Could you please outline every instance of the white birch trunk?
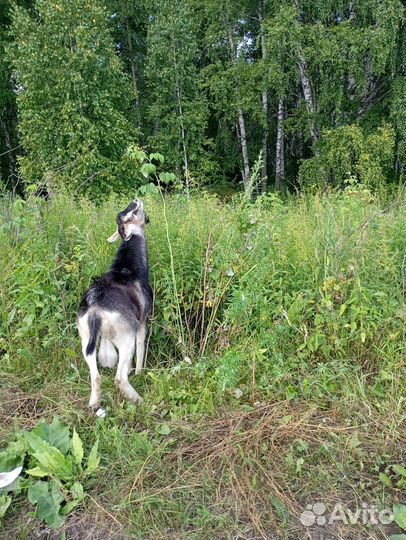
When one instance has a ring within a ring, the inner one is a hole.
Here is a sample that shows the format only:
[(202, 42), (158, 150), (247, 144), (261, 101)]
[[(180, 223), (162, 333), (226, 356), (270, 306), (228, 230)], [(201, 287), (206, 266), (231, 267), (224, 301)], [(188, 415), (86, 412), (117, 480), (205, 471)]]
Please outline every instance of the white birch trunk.
[(248, 150), (246, 132), (244, 116), (241, 108), (238, 106), (238, 121), (240, 137), (240, 141), (241, 149), (243, 160), (243, 180), (244, 188), (247, 189), (249, 184), (250, 174), (250, 170)]
[(176, 89), (178, 104), (179, 117), (181, 130), (181, 137), (183, 153), (184, 165), (185, 186), (186, 188), (188, 198), (189, 196), (189, 180), (190, 176), (188, 155), (187, 151), (186, 136), (186, 132), (184, 124), (184, 119), (183, 110), (179, 86), (177, 83)]
[[(246, 191), (249, 185), (250, 175), (250, 168), (247, 139), (244, 115), (241, 107), (238, 104), (237, 111), (238, 123), (239, 139), (243, 162), (242, 178), (244, 187)], [(235, 50), (231, 33), (229, 35), (229, 44), (231, 59), (234, 64), (238, 63), (237, 62), (237, 55)], [(237, 84), (237, 98), (239, 102), (240, 96), (240, 92)]]
[(283, 189), (284, 185), (285, 172), (284, 149), (284, 103), (282, 98), (280, 98), (278, 104), (277, 132), (276, 151), (276, 157), (275, 184), (275, 188), (280, 191)]
[[(354, 101), (354, 100), (356, 96), (356, 83), (355, 78), (353, 73), (350, 73), (348, 79), (348, 87), (349, 97), (350, 101)], [(355, 24), (356, 18), (356, 14), (355, 9), (354, 2), (351, 1), (349, 4), (349, 21), (354, 24)]]
[(308, 75), (308, 71), (307, 64), (302, 50), (300, 47), (299, 52), (298, 65), (299, 69), (302, 88), (305, 101), (306, 107), (309, 117), (309, 125), (310, 133), (313, 145), (318, 141), (319, 137), (319, 131), (315, 123), (315, 118), (314, 118), (316, 110), (310, 80)]

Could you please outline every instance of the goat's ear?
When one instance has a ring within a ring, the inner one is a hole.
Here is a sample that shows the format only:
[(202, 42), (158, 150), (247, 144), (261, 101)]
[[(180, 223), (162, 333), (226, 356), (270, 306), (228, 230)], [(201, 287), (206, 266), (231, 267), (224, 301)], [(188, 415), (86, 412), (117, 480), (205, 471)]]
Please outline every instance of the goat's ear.
[(150, 224), (150, 219), (148, 215), (148, 214), (145, 213), (145, 224)]
[(118, 228), (114, 233), (114, 234), (110, 236), (107, 240), (110, 243), (112, 243), (116, 241), (120, 236), (118, 230)]

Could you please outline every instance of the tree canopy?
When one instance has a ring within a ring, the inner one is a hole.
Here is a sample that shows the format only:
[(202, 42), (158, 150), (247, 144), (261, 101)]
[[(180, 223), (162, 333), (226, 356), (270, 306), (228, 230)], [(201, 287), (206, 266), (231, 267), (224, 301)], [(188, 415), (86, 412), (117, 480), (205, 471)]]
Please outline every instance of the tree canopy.
[(255, 163), (261, 158), (261, 189), (290, 190), (313, 184), (339, 186), (356, 181), (374, 187), (399, 180), (404, 173), (406, 136), (405, 33), (405, 10), (400, 0), (331, 0), (320, 2), (301, 0), (241, 0), (224, 2), (187, 0), (6, 0), (0, 9), (0, 171), (2, 183), (10, 187), (45, 184), (48, 190), (61, 184), (76, 191), (95, 195), (135, 187), (143, 181), (126, 150), (135, 144), (165, 155), (166, 165), (184, 185), (227, 185), (237, 188), (247, 186)]

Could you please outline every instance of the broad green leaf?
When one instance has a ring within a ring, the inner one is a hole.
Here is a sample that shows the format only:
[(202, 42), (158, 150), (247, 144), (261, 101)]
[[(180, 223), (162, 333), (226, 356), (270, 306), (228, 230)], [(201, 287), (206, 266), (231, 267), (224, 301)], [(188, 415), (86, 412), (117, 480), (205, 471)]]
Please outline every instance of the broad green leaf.
[(36, 512), (37, 517), (45, 522), (52, 528), (58, 528), (63, 522), (64, 518), (59, 514), (61, 503), (64, 499), (55, 483), (50, 483), (42, 481), (38, 481), (28, 488), (28, 498), (31, 503), (37, 505)]
[(394, 519), (398, 526), (405, 530), (406, 530), (406, 505), (402, 504), (393, 504)]
[(9, 454), (8, 450), (5, 451), (0, 453), (0, 471), (3, 472), (7, 472), (11, 471), (17, 467), (22, 465), (24, 459), (24, 455), (22, 456), (13, 456)]
[(147, 157), (147, 155), (144, 151), (137, 147), (131, 147), (130, 149), (129, 147), (128, 153), (132, 158), (137, 160), (142, 163)]
[(394, 535), (390, 535), (388, 540), (406, 540), (406, 534), (392, 534)]
[(5, 514), (12, 501), (12, 497), (7, 495), (1, 495), (0, 498), (0, 521)]
[(80, 482), (76, 481), (72, 486), (70, 490), (71, 494), (75, 497), (83, 497), (84, 495), (83, 485)]
[(39, 463), (42, 469), (48, 473), (57, 475), (61, 479), (69, 479), (72, 475), (72, 463), (56, 448), (52, 446), (47, 442), (31, 432), (24, 435), (32, 451), (32, 455)]
[(44, 421), (40, 421), (32, 432), (33, 433), (42, 439), (58, 449), (64, 454), (65, 454), (69, 451), (71, 443), (70, 442), (69, 428), (60, 422), (59, 417), (54, 417), (54, 418), (51, 424), (49, 424)]
[(10, 442), (6, 450), (0, 452), (0, 472), (7, 472), (13, 470), (17, 467), (22, 466), (27, 449), (28, 445), (25, 439), (21, 436), (15, 441)]
[(80, 466), (82, 463), (84, 453), (83, 450), (83, 445), (81, 440), (74, 427), (72, 438), (72, 451), (76, 461)]
[(84, 497), (80, 498), (78, 498), (68, 502), (62, 509), (61, 512), (61, 514), (65, 516), (66, 515), (72, 511), (75, 508), (83, 501)]
[(87, 462), (86, 475), (91, 475), (98, 467), (100, 462), (100, 458), (98, 455), (98, 439), (97, 439), (92, 448), (89, 454)]
[(154, 159), (158, 161), (162, 164), (164, 163), (164, 156), (161, 154), (157, 152), (153, 153), (152, 152), (149, 156), (149, 159), (152, 160)]
[(150, 174), (152, 174), (156, 172), (156, 167), (154, 164), (150, 163), (144, 163), (141, 168), (141, 172), (143, 175), (143, 176), (147, 178)]
[(159, 180), (164, 184), (168, 184), (176, 180), (176, 175), (172, 173), (166, 172), (161, 172), (159, 175)]
[(48, 472), (44, 471), (44, 470), (37, 466), (37, 467), (32, 468), (25, 471), (28, 474), (32, 476), (41, 478), (47, 476), (48, 476)]

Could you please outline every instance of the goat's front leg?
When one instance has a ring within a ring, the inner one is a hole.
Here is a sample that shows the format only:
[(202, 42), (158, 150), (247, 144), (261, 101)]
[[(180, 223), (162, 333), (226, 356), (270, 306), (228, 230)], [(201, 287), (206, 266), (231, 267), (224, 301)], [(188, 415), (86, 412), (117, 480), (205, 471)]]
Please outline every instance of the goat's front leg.
[(114, 342), (119, 351), (119, 360), (115, 379), (115, 383), (126, 397), (135, 403), (139, 403), (142, 402), (142, 398), (131, 385), (128, 380), (128, 374), (131, 368), (131, 364), (134, 353), (135, 337), (134, 335), (122, 335), (114, 338)]
[(136, 334), (136, 365), (135, 374), (139, 374), (144, 369), (145, 351), (145, 344), (147, 332), (147, 327), (146, 323), (139, 324)]

